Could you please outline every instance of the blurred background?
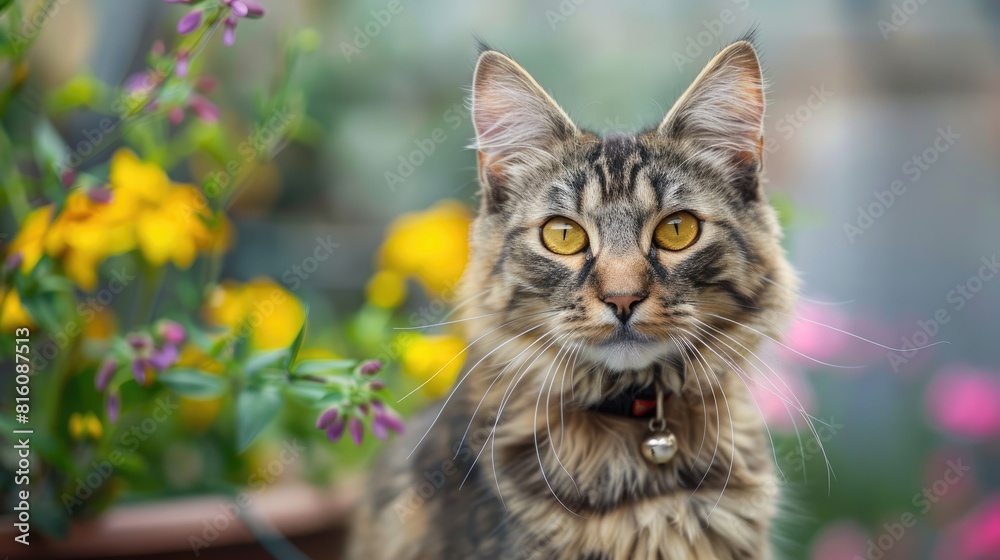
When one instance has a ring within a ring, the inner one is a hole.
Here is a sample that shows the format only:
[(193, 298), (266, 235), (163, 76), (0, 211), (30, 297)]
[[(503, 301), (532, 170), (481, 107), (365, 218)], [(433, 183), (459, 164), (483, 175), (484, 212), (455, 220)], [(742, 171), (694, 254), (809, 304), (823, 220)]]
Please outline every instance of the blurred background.
[[(317, 31), (319, 49), (300, 61), (290, 87), (305, 99), (299, 137), (279, 147), (273, 161), (256, 168), (228, 212), (238, 241), (221, 262), (221, 277), (244, 283), (262, 275), (277, 279), (309, 306), (311, 321), (363, 329), (373, 318), (358, 310), (387, 297), (373, 279), (384, 266), (386, 230), (407, 212), (464, 213), (458, 206), (439, 205), (446, 198), (475, 209), (478, 204), (474, 153), (466, 148), (474, 134), (465, 105), (479, 38), (514, 57), (546, 87), (580, 126), (596, 131), (635, 130), (655, 124), (713, 54), (749, 29), (755, 29), (769, 84), (766, 126), (766, 187), (787, 225), (787, 251), (803, 278), (803, 299), (786, 348), (774, 347), (768, 354), (817, 422), (817, 439), (778, 402), (762, 404), (772, 428), (789, 503), (774, 536), (784, 558), (981, 560), (1000, 558), (1000, 343), (1000, 4), (984, 1), (895, 0), (788, 3), (754, 0), (644, 2), (596, 0), (367, 2), (265, 1), (266, 18), (239, 26), (234, 49), (214, 45), (204, 68), (219, 80), (211, 101), (221, 109), (220, 124), (239, 137), (254, 133), (236, 114), (255, 104), (255, 93), (283, 63), (280, 44), (305, 27)], [(60, 86), (82, 72), (115, 86), (142, 69), (155, 40), (171, 36), (186, 7), (152, 0), (91, 0), (58, 2), (29, 57), (34, 80), (22, 97)], [(410, 323), (429, 323), (443, 316), (432, 281), (409, 281), (411, 296), (402, 309), (434, 311)], [(290, 286), (286, 274), (317, 248), (317, 237), (335, 242), (330, 258)], [(58, 131), (71, 146), (97, 125), (99, 116), (81, 112), (57, 121)], [(217, 168), (195, 159), (167, 170), (173, 180), (201, 183)], [(348, 345), (332, 329), (313, 338), (313, 345), (349, 355)], [(394, 352), (375, 345), (365, 354), (393, 362)]]

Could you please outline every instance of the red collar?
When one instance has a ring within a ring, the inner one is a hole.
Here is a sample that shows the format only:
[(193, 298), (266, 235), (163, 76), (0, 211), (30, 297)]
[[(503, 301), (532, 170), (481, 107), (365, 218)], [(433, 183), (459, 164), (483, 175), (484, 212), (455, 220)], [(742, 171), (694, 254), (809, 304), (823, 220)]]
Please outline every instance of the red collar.
[[(592, 411), (632, 418), (648, 418), (656, 415), (656, 390), (652, 387), (641, 388), (634, 387), (628, 389), (617, 395), (594, 405), (590, 407)], [(665, 400), (669, 400), (669, 393), (666, 393)]]

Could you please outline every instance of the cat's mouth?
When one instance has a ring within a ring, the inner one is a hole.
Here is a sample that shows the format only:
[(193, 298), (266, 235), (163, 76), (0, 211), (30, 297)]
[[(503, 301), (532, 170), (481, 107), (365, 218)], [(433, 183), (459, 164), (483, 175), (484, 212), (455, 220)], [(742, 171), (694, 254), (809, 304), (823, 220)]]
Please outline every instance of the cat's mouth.
[(639, 370), (647, 368), (655, 363), (660, 362), (677, 351), (676, 346), (671, 342), (651, 338), (641, 334), (632, 329), (621, 329), (615, 331), (612, 335), (594, 344), (588, 346), (585, 353), (591, 360), (602, 363), (612, 370), (619, 371)]

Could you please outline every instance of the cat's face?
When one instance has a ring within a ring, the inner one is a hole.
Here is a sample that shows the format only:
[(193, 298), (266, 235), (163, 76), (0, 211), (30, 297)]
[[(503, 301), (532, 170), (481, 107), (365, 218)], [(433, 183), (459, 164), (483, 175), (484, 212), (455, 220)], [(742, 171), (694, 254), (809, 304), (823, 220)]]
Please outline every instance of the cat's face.
[(495, 307), (501, 307), (511, 318), (534, 316), (546, 322), (534, 335), (547, 335), (559, 346), (579, 348), (581, 357), (614, 370), (637, 370), (679, 354), (683, 342), (735, 329), (735, 323), (758, 326), (762, 310), (781, 309), (784, 299), (777, 291), (794, 283), (780, 245), (780, 233), (774, 213), (761, 191), (763, 93), (757, 57), (748, 42), (732, 45), (714, 59), (657, 128), (635, 135), (598, 136), (579, 130), (523, 69), (499, 53), (484, 52), (477, 67), (473, 101), (483, 196), (482, 212), (473, 229), (471, 265), (489, 272), (469, 275), (481, 288), (491, 287)]

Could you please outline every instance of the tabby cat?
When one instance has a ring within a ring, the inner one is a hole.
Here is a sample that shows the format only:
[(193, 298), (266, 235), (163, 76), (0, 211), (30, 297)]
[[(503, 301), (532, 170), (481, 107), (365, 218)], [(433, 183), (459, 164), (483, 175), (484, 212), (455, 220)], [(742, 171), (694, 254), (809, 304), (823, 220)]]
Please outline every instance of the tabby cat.
[[(781, 230), (761, 187), (764, 97), (760, 65), (752, 42), (740, 39), (713, 58), (657, 127), (640, 133), (600, 135), (581, 130), (524, 69), (501, 53), (485, 49), (476, 66), (471, 100), (483, 203), (471, 230), (471, 256), (462, 284), (461, 322), (470, 343), (464, 369), (450, 398), (418, 417), (374, 468), (349, 549), (353, 559), (598, 559), (605, 560), (770, 559), (769, 525), (776, 512), (777, 488), (768, 437), (749, 387), (778, 390), (773, 375), (753, 350), (766, 338), (779, 336), (780, 317), (790, 311), (797, 282), (780, 245)], [(662, 447), (650, 456), (642, 448), (658, 444)]]

